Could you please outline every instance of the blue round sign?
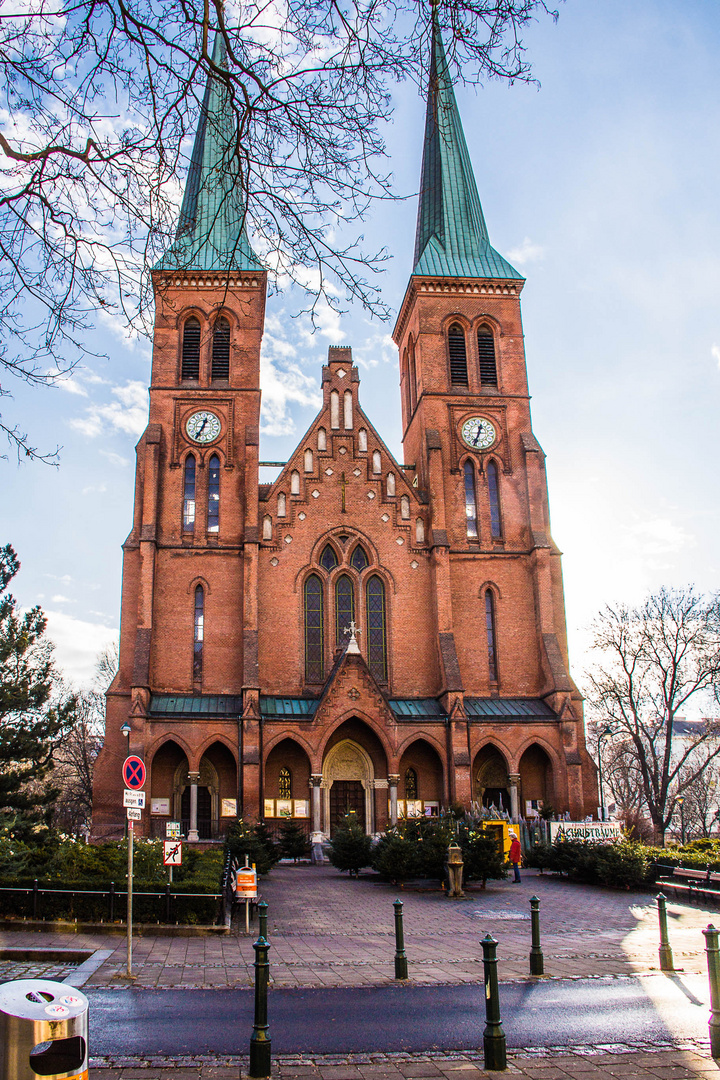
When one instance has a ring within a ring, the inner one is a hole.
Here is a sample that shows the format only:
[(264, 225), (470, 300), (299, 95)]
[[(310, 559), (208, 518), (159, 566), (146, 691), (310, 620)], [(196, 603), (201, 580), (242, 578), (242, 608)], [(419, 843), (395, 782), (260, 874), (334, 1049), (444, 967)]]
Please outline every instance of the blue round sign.
[(135, 755), (131, 755), (126, 758), (123, 765), (122, 773), (125, 786), (130, 789), (140, 789), (144, 786), (146, 777), (146, 771), (144, 763), (142, 759)]

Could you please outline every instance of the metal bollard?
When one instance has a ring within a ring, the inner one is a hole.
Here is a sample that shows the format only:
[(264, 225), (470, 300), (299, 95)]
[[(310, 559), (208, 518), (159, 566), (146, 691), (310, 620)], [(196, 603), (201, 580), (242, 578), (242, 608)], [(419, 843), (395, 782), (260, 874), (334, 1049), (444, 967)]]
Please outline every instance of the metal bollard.
[(115, 883), (111, 880), (109, 887), (109, 920), (111, 923), (114, 922), (115, 894)]
[(254, 1003), (255, 1009), (253, 1031), (250, 1042), (249, 1076), (253, 1078), (268, 1078), (271, 1073), (271, 1040), (269, 1032), (267, 1000), (269, 969), (268, 953), (270, 945), (265, 936), (267, 928), (267, 902), (261, 901), (258, 906), (260, 929), (260, 936), (253, 946), (255, 953), (255, 996)]
[(540, 900), (536, 895), (530, 898), (531, 914), (531, 935), (532, 941), (529, 959), (530, 970), (530, 974), (536, 976), (540, 976), (544, 974), (544, 959), (540, 941), (540, 933), (539, 914)]
[(395, 919), (395, 928), (396, 948), (394, 962), (396, 979), (408, 979), (408, 967), (407, 958), (404, 946), (403, 917), (403, 901), (397, 900), (393, 903)]
[(710, 990), (710, 1008), (709, 1029), (711, 1049), (711, 1054), (714, 1059), (720, 1058), (720, 949), (718, 943), (719, 931), (710, 923), (702, 932), (705, 937), (705, 943)]
[(166, 924), (170, 924), (171, 918), (171, 887), (169, 883), (165, 885), (165, 920)]
[(660, 971), (674, 971), (674, 967), (672, 950), (669, 943), (667, 926), (666, 898), (663, 893), (659, 893), (656, 898), (658, 910), (660, 939), (659, 953)]
[(39, 897), (38, 879), (34, 879), (33, 888), (33, 920), (37, 920), (38, 916), (38, 895)]
[(503, 1070), (507, 1069), (506, 1054), (506, 1040), (500, 1015), (496, 949), (498, 944), (489, 932), (482, 941), (486, 1006), (486, 1024), (483, 1035), (484, 1053), (484, 1069), (489, 1070)]

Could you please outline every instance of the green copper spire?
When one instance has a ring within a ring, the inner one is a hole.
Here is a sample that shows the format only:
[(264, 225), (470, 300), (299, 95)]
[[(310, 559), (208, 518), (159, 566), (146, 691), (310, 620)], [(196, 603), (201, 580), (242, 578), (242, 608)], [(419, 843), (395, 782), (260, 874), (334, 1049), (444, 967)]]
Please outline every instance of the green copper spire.
[[(214, 271), (229, 270), (259, 270), (261, 266), (250, 247), (245, 228), (245, 195), (236, 150), (237, 129), (226, 86), (215, 75), (209, 74), (192, 154), (175, 241), (157, 265), (158, 269), (182, 268), (186, 270)], [(228, 67), (225, 44), (222, 34), (216, 34), (212, 59), (214, 64), (221, 69)]]
[(452, 85), (433, 4), (432, 50), (413, 275), (514, 279), (523, 280), (522, 276), (491, 247)]

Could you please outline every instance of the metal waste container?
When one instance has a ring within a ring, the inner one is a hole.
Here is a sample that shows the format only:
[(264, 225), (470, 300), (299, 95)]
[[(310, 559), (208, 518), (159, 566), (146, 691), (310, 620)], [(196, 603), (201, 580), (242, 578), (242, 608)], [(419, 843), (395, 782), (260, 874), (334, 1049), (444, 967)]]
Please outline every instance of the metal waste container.
[(63, 983), (40, 979), (25, 979), (0, 984), (0, 1080), (34, 1080), (38, 1077), (88, 1080), (88, 999), (80, 990)]

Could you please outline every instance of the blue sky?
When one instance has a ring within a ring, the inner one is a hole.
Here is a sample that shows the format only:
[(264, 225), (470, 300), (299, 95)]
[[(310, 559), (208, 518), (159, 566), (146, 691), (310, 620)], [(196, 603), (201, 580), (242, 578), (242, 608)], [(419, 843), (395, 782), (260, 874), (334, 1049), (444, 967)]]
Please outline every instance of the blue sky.
[[(718, 587), (720, 516), (717, 440), (720, 393), (720, 6), (713, 0), (632, 0), (566, 0), (557, 23), (541, 20), (527, 34), (529, 56), (542, 87), (490, 83), (478, 91), (457, 87), (458, 100), (492, 244), (528, 278), (522, 301), (534, 430), (546, 453), (554, 538), (563, 551), (571, 662), (577, 679), (587, 661), (588, 623), (605, 602), (639, 600), (649, 588), (693, 582), (704, 591)], [(18, 386), (13, 409), (44, 445), (63, 444), (61, 468), (0, 461), (0, 481), (5, 492), (2, 539), (13, 543), (23, 564), (13, 591), (23, 605), (39, 602), (46, 609), (61, 668), (75, 684), (90, 678), (96, 653), (118, 633), (122, 545), (132, 522), (134, 446), (146, 423), (150, 357), (149, 343), (125, 338), (118, 324), (101, 321), (90, 344), (101, 356), (58, 389), (30, 392)], [(401, 454), (397, 357), (389, 337), (392, 326), (371, 321), (357, 308), (341, 318), (325, 311), (314, 336), (305, 320), (291, 318), (301, 299), (288, 294), (270, 297), (263, 351), (263, 460), (285, 460), (318, 408), (320, 368), (330, 344), (351, 344), (361, 371), (361, 402), (395, 453)], [(369, 248), (386, 244), (394, 257), (381, 281), (385, 299), (397, 312), (411, 268), (417, 200), (378, 205), (364, 228)], [(425, 105), (409, 83), (395, 88), (395, 120), (386, 133), (397, 190), (410, 196), (418, 186)]]

